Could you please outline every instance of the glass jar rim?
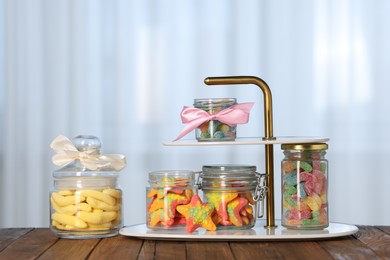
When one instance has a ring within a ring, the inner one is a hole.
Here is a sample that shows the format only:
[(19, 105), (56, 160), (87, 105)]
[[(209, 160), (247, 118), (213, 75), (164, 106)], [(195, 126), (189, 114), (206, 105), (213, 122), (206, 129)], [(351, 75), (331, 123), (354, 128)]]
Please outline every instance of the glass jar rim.
[(117, 176), (98, 176), (94, 177), (86, 176), (70, 176), (67, 178), (56, 178), (54, 181), (54, 187), (58, 190), (72, 190), (93, 189), (100, 189), (117, 188), (118, 180)]
[(172, 187), (181, 186), (181, 187), (194, 185), (195, 181), (195, 171), (189, 170), (159, 170), (155, 171), (149, 172), (149, 184), (154, 187)]
[(203, 165), (202, 168), (203, 175), (212, 174), (218, 174), (222, 173), (229, 174), (234, 174), (244, 172), (251, 172), (255, 173), (256, 171), (256, 166), (252, 165), (240, 164), (214, 164), (210, 165)]
[(199, 99), (194, 99), (194, 106), (197, 107), (218, 107), (230, 105), (230, 106), (235, 104), (237, 103), (237, 99), (235, 98), (197, 98)]
[(202, 181), (202, 189), (207, 190), (250, 190), (255, 189), (258, 183), (258, 176), (256, 173), (256, 166), (251, 165), (237, 164), (217, 164), (213, 165), (204, 165), (202, 168), (202, 175), (201, 173)]
[(327, 150), (328, 148), (328, 144), (324, 143), (306, 143), (302, 144), (282, 144), (281, 147), (282, 150)]
[(64, 178), (83, 177), (118, 177), (118, 173), (113, 171), (66, 171), (58, 170), (53, 172), (53, 177), (56, 178)]

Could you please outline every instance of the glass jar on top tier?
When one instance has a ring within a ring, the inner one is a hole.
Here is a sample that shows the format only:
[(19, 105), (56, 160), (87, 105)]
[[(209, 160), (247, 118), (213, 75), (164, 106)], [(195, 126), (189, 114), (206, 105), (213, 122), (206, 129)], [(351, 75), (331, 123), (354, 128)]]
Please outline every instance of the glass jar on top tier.
[[(236, 137), (236, 126), (230, 126), (221, 122), (217, 120), (211, 120), (204, 123), (198, 127), (195, 131), (196, 139), (199, 141), (234, 141)], [(203, 110), (207, 112), (211, 115), (216, 114), (222, 110), (237, 104), (236, 98), (209, 98), (205, 99), (194, 99), (194, 107)]]

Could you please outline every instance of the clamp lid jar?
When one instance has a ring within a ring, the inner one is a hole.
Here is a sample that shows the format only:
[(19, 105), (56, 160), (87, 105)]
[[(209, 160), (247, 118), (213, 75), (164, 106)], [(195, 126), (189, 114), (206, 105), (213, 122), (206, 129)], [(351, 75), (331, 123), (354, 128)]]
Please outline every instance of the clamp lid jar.
[(72, 141), (63, 136), (59, 136), (52, 142), (51, 147), (58, 152), (53, 157), (53, 162), (58, 165), (66, 164), (61, 168), (53, 172), (54, 188), (50, 193), (50, 229), (60, 237), (77, 239), (88, 238), (97, 238), (113, 236), (117, 235), (122, 225), (122, 192), (118, 185), (118, 172), (126, 165), (124, 155), (100, 155), (100, 149), (101, 145), (99, 139), (93, 136), (83, 136), (76, 136)]
[(218, 229), (246, 229), (255, 226), (257, 207), (258, 196), (261, 192), (263, 199), (266, 189), (264, 176), (256, 173), (256, 166), (248, 165), (233, 165), (206, 165), (202, 167), (201, 181), (201, 185), (204, 195), (204, 199), (215, 208), (215, 213), (212, 218)]

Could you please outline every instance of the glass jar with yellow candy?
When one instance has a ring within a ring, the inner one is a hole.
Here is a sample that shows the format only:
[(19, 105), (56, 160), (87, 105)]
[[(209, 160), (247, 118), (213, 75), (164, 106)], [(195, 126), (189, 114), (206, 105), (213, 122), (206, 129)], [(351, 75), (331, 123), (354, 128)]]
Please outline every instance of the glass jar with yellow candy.
[(125, 166), (124, 156), (116, 155), (100, 155), (100, 141), (96, 137), (90, 136), (79, 136), (73, 139), (73, 142), (62, 136), (58, 136), (52, 143), (52, 147), (59, 153), (53, 157), (53, 161), (58, 165), (65, 163), (65, 166), (53, 172), (54, 187), (50, 194), (50, 229), (56, 233), (58, 237), (75, 239), (108, 237), (117, 235), (122, 225), (122, 192), (118, 185), (118, 171)]

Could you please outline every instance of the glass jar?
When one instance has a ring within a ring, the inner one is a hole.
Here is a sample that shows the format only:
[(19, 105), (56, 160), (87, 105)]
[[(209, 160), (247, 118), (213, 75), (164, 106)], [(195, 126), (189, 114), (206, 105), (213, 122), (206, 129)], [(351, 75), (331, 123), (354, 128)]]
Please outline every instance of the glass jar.
[(329, 223), (328, 218), (328, 162), (325, 156), (328, 145), (324, 143), (308, 143), (306, 144), (282, 144), (281, 148), (284, 152), (285, 156), (281, 163), (282, 173), (282, 226), (293, 229), (322, 229), (328, 227)]
[(258, 203), (259, 199), (263, 200), (267, 189), (264, 182), (265, 175), (256, 174), (256, 166), (244, 165), (206, 165), (202, 167), (201, 183), (204, 199), (208, 203), (212, 205), (215, 209), (212, 219), (218, 229), (248, 229), (254, 226), (257, 218), (263, 215), (255, 216), (258, 209)]
[[(230, 126), (221, 122), (217, 120), (211, 120), (204, 123), (198, 127), (195, 131), (196, 139), (199, 141), (234, 141), (236, 137), (236, 126)], [(206, 99), (194, 99), (194, 107), (205, 111), (212, 115), (216, 114), (224, 109), (237, 104), (236, 99), (234, 98), (210, 98)]]
[[(70, 238), (75, 239), (108, 237), (117, 235), (122, 225), (122, 192), (118, 185), (118, 174), (116, 170), (110, 167), (103, 167), (97, 170), (91, 170), (84, 165), (78, 158), (58, 170), (53, 172), (54, 184), (54, 188), (50, 193), (50, 227), (60, 238)], [(73, 139), (73, 143), (79, 152), (84, 152), (97, 155), (100, 154), (100, 141), (96, 137), (90, 136), (79, 136)]]
[(154, 171), (149, 173), (149, 178), (148, 180), (149, 184), (146, 188), (146, 224), (149, 229), (185, 229), (186, 225), (186, 218), (176, 210), (177, 206), (189, 204), (191, 199), (197, 192), (197, 187), (195, 183), (195, 172), (184, 170), (169, 170), (167, 171)]

